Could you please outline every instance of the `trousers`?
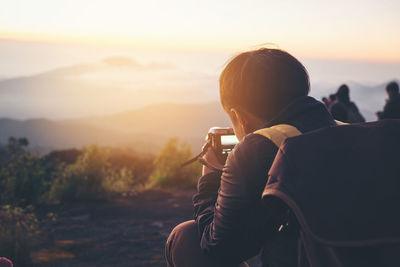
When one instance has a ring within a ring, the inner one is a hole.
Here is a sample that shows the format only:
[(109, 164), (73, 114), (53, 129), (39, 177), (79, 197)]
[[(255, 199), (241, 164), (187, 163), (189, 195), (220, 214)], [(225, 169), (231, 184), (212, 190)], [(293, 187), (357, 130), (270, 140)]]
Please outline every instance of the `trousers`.
[(172, 231), (166, 243), (165, 252), (165, 256), (168, 267), (238, 267), (249, 267), (245, 262), (241, 264), (235, 266), (229, 265), (225, 265), (217, 262), (213, 259), (209, 257), (202, 253), (200, 246), (200, 234), (199, 234), (196, 222), (194, 220), (190, 220), (182, 223), (175, 227)]

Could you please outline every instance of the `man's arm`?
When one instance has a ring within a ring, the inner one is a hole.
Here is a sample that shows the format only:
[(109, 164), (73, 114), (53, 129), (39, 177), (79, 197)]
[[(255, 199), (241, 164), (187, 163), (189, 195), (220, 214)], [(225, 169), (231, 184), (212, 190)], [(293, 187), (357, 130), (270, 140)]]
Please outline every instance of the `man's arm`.
[(390, 101), (388, 101), (385, 105), (382, 113), (381, 114), (380, 120), (381, 119), (389, 119), (394, 117), (393, 114), (395, 112), (393, 112), (395, 108), (392, 102)]
[(204, 230), (204, 227), (212, 222), (213, 217), (214, 213), (214, 207), (217, 200), (218, 192), (220, 185), (220, 180), (222, 172), (218, 172), (214, 171), (206, 174), (201, 177), (198, 182), (197, 189), (197, 193), (193, 196), (194, 214), (194, 218), (198, 225), (199, 231), (201, 234)]
[(348, 116), (347, 111), (342, 104), (338, 103), (336, 103), (332, 105), (330, 109), (330, 113), (331, 113), (334, 119), (344, 122), (347, 122), (348, 120)]
[(193, 199), (195, 210), (195, 219), (202, 235), (201, 242), (202, 249), (209, 255), (220, 261), (230, 263), (239, 263), (257, 254), (260, 250), (265, 240), (265, 236), (271, 233), (275, 226), (269, 218), (274, 211), (265, 211), (261, 205), (261, 194), (267, 181), (267, 175), (277, 151), (277, 147), (267, 139), (258, 135), (251, 134), (235, 147), (229, 156), (220, 179), (220, 174), (216, 172), (210, 173), (200, 178), (198, 185), (198, 192)]

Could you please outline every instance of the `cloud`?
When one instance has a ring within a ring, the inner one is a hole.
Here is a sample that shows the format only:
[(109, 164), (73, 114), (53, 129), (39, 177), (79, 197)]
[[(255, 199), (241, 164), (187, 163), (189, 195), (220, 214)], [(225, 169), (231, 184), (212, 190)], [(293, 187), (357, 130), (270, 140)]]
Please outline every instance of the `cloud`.
[(103, 59), (102, 61), (109, 66), (114, 67), (120, 67), (139, 68), (143, 66), (132, 59), (128, 57), (124, 57), (116, 56), (115, 57), (111, 57)]
[(162, 70), (173, 69), (176, 67), (175, 66), (169, 63), (165, 63), (155, 62), (148, 64), (142, 64), (136, 61), (129, 57), (121, 56), (115, 56), (113, 57), (109, 57), (102, 60), (103, 63), (110, 67), (126, 68), (130, 68), (142, 71), (157, 70)]

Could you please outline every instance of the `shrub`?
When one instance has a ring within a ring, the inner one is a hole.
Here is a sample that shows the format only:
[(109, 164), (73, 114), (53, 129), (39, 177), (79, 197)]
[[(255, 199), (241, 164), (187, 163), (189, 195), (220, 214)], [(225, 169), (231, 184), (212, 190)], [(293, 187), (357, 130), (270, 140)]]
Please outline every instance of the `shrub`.
[(31, 264), (30, 251), (35, 244), (40, 233), (38, 229), (38, 221), (30, 206), (24, 209), (19, 207), (12, 207), (8, 205), (0, 206), (0, 220), (1, 224), (0, 231), (0, 255), (8, 258), (12, 260), (15, 266), (26, 266)]
[(46, 161), (53, 165), (57, 164), (58, 163), (72, 164), (76, 162), (78, 158), (82, 153), (82, 151), (74, 148), (70, 149), (58, 150), (55, 150), (47, 154), (44, 158)]
[(0, 205), (10, 204), (16, 206), (24, 206), (32, 204), (37, 204), (43, 201), (45, 193), (49, 190), (49, 175), (46, 170), (40, 157), (33, 154), (25, 150), (25, 148), (28, 144), (27, 140), (23, 138), (18, 139), (10, 138), (5, 156), (3, 158), (0, 165)]
[(154, 162), (155, 169), (154, 170), (150, 177), (149, 187), (185, 189), (190, 188), (194, 188), (197, 180), (201, 172), (201, 166), (198, 162), (181, 168), (181, 164), (188, 160), (193, 156), (189, 145), (184, 142), (180, 142), (178, 138), (174, 137), (167, 142), (158, 154)]
[(111, 195), (115, 194), (119, 194), (134, 190), (137, 185), (138, 185), (135, 180), (135, 176), (132, 171), (127, 168), (123, 167), (124, 168), (109, 171), (108, 175), (104, 181), (104, 185), (107, 189), (109, 193), (107, 194)]
[(116, 172), (122, 174), (121, 179), (124, 180), (127, 178), (127, 173), (131, 176), (129, 184), (135, 188), (144, 186), (148, 181), (149, 177), (152, 172), (154, 168), (154, 156), (149, 154), (139, 154), (135, 151), (131, 149), (127, 148), (113, 148), (110, 152), (109, 162), (114, 173)]
[(104, 185), (104, 182), (108, 174), (108, 151), (99, 147), (98, 145), (91, 145), (83, 149), (83, 153), (79, 156), (76, 163), (71, 165), (67, 165), (58, 175), (58, 178), (53, 183), (50, 193), (50, 198), (54, 200), (66, 201), (90, 199), (102, 199), (106, 197), (107, 189)]
[(39, 230), (38, 221), (33, 211), (33, 205), (45, 202), (47, 199), (47, 194), (50, 187), (51, 177), (50, 169), (56, 169), (55, 164), (50, 167), (41, 157), (25, 150), (29, 143), (27, 139), (23, 138), (18, 139), (11, 137), (6, 147), (2, 149), (0, 161), (0, 255), (12, 259), (15, 266), (26, 266), (31, 265), (30, 251), (34, 246), (39, 234)]
[(92, 145), (87, 147), (83, 148), (82, 152), (74, 164), (66, 165), (59, 173), (57, 179), (53, 182), (50, 193), (50, 199), (58, 201), (91, 200), (95, 200), (106, 199), (114, 195), (132, 191), (143, 185), (146, 182), (152, 167), (152, 162), (146, 157), (139, 157), (132, 153), (128, 156), (120, 151), (111, 153), (111, 149), (99, 147), (98, 145)]

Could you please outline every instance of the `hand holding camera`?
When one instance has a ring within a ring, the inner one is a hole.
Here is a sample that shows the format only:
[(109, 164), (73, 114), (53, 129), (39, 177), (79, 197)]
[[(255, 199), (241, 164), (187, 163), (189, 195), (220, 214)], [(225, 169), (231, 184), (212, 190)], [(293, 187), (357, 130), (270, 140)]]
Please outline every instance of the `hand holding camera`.
[(221, 171), (226, 161), (228, 155), (234, 147), (238, 142), (238, 140), (235, 135), (233, 129), (228, 127), (211, 127), (205, 139), (206, 142), (202, 149), (202, 152), (194, 158), (183, 164), (182, 166), (188, 165), (198, 159), (203, 165), (203, 175), (213, 171)]
[[(222, 169), (224, 165), (222, 164), (221, 163), (213, 149), (209, 146), (208, 146), (205, 153), (201, 159), (203, 159), (201, 161), (203, 164), (202, 171), (202, 175), (208, 174), (209, 173), (215, 171), (215, 169), (213, 168), (209, 168), (212, 166), (216, 168), (217, 169), (222, 170)], [(205, 161), (208, 164), (204, 164)]]

